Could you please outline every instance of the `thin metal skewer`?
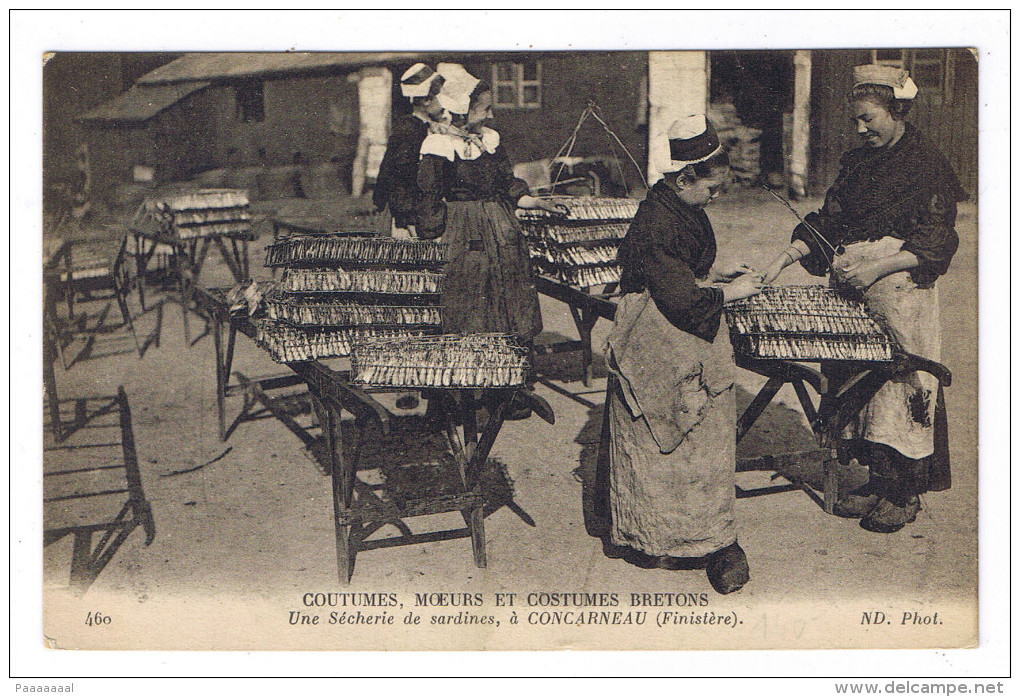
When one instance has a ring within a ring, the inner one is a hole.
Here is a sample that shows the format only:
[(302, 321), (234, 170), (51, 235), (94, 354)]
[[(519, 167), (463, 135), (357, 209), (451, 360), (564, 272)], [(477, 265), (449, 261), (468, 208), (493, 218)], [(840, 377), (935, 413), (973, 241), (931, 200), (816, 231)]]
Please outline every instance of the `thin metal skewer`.
[[(785, 205), (796, 217), (814, 236), (828, 247), (834, 255), (839, 253), (824, 236), (801, 216), (792, 206), (787, 200), (776, 192), (766, 184), (762, 182), (762, 187), (767, 191), (775, 198)], [(833, 270), (831, 261), (828, 262), (830, 270)]]

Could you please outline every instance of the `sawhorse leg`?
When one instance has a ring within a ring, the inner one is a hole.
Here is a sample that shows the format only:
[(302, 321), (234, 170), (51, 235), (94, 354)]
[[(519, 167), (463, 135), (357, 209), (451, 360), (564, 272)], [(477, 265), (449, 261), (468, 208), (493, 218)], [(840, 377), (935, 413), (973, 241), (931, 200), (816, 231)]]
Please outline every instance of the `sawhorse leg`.
[(249, 267), (248, 266), (248, 244), (247, 240), (241, 240), (241, 247), (238, 246), (238, 239), (230, 237), (230, 248), (228, 248), (224, 238), (215, 236), (214, 240), (225, 262), (228, 266), (236, 283), (241, 283), (248, 280)]
[[(840, 436), (839, 429), (834, 433), (823, 427), (823, 431), (817, 435), (820, 448), (829, 452), (822, 463), (823, 467), (823, 509), (828, 514), (833, 514), (835, 503), (838, 498), (838, 477), (840, 465), (838, 446)], [(818, 423), (818, 413), (814, 406), (803, 380), (794, 378), (791, 382), (808, 422), (815, 428)]]
[[(475, 414), (477, 403), (472, 390), (464, 390), (460, 393), (459, 406), (451, 396), (443, 396), (441, 400), (445, 433), (457, 466), (463, 492), (480, 493), (481, 472), (495, 438), (493, 434), (490, 442), (486, 440), (486, 434), (495, 429), (496, 434), (504, 421), (505, 400), (500, 400), (498, 406), (492, 407), (490, 402), (491, 413), (484, 429), (481, 442), (479, 442)], [(484, 519), (484, 499), (478, 498), (479, 503), (460, 511), (470, 535), (474, 562), (478, 568), (485, 568), (487, 564), (485, 548)], [(459, 407), (463, 425), (463, 443), (452, 422), (451, 410)]]
[[(798, 369), (800, 373), (771, 374), (765, 384), (737, 420), (736, 437), (738, 443), (743, 438), (787, 381), (791, 383), (804, 410), (805, 415), (818, 439), (823, 456), (823, 508), (828, 513), (832, 513), (837, 493), (839, 464), (837, 450), (828, 446), (831, 441), (824, 420), (819, 417), (803, 382), (809, 378), (822, 395), (822, 406), (828, 398), (828, 382), (815, 372)], [(791, 462), (790, 456), (768, 456), (738, 462), (738, 471), (747, 471), (753, 463), (775, 467), (779, 461)], [(797, 477), (791, 478), (787, 476), (793, 486), (800, 487), (813, 496), (809, 487)], [(794, 454), (800, 457), (817, 455), (815, 451)]]
[(156, 251), (157, 245), (156, 241), (151, 241), (151, 248), (146, 251), (145, 248), (146, 238), (136, 233), (134, 234), (135, 244), (136, 276), (135, 282), (138, 287), (140, 304), (142, 313), (146, 312), (145, 295), (145, 282), (148, 264)]
[(70, 576), (70, 586), (76, 594), (83, 594), (88, 588), (94, 579), (90, 567), (90, 562), (92, 555), (92, 531), (88, 528), (74, 532)]
[(784, 384), (784, 380), (777, 377), (770, 377), (737, 421), (736, 434), (736, 439), (738, 443), (759, 417)]
[(146, 534), (146, 546), (154, 541), (156, 532), (150, 504), (145, 497), (138, 465), (137, 451), (134, 438), (133, 425), (128, 399), (124, 389), (121, 385), (118, 389), (117, 401), (119, 405), (119, 415), (121, 430), (121, 443), (125, 466), (125, 476), (129, 491), (129, 501), (124, 510), (130, 509), (135, 524), (143, 526)]
[(190, 324), (188, 314), (192, 307), (195, 289), (211, 244), (211, 239), (207, 237), (196, 240), (191, 240), (176, 246), (171, 258), (172, 270), (177, 286), (177, 300), (181, 305), (185, 339), (188, 346), (192, 344), (191, 339)]
[[(470, 453), (466, 469), (467, 486), (470, 491), (480, 494), (482, 474), (490, 452), (504, 423), (506, 411), (517, 390), (503, 391), (500, 399), (495, 400), (485, 426), (479, 435), (477, 443)], [(472, 538), (472, 547), (476, 566), (484, 568), (487, 562), (486, 558), (483, 503), (481, 503), (470, 511), (469, 527)], [(535, 411), (542, 412), (542, 408)]]
[[(485, 453), (480, 453), (476, 417), (476, 409), (477, 405), (473, 391), (465, 391), (462, 395), (462, 408), (464, 447), (462, 457), (466, 459), (463, 474), (463, 482), (465, 489), (474, 493), (480, 493), (481, 474), (491, 443), (485, 448)], [(474, 563), (479, 568), (485, 568), (487, 564), (484, 527), (484, 506), (480, 504), (461, 513), (470, 532)], [(495, 424), (497, 433), (503, 422), (503, 415), (505, 408), (505, 401), (499, 401), (495, 409), (495, 413), (490, 413), (485, 432)], [(477, 458), (482, 455), (480, 463)]]
[(219, 433), (221, 441), (226, 441), (226, 409), (225, 402), (233, 356), (236, 334), (237, 329), (229, 319), (225, 322), (229, 325), (227, 343), (224, 351), (223, 342), (223, 319), (214, 314), (211, 319), (213, 324), (212, 331), (214, 340), (216, 365), (217, 403), (219, 427)]
[(830, 449), (832, 455), (823, 462), (823, 470), (824, 509), (828, 513), (833, 513), (835, 504), (838, 498), (838, 475), (841, 464), (838, 447), (842, 439), (843, 430), (870, 401), (885, 383), (887, 378), (876, 371), (868, 369), (859, 371), (836, 388), (832, 388), (824, 394), (817, 411), (815, 426), (821, 447)]
[(324, 400), (312, 390), (313, 406), (320, 419), (325, 442), (332, 489), (338, 579), (342, 586), (349, 585), (353, 573), (359, 539), (360, 525), (354, 525), (352, 518), (352, 505), (357, 462), (359, 458), (363, 424), (360, 417), (356, 417), (359, 434), (354, 456), (349, 460), (344, 457), (341, 427), (341, 412), (339, 406), (328, 400)]
[(569, 306), (571, 314), (580, 337), (582, 356), (583, 375), (582, 380), (585, 387), (591, 387), (593, 376), (593, 355), (591, 333), (599, 317), (585, 309)]
[(827, 458), (823, 461), (823, 503), (824, 511), (828, 514), (833, 514), (835, 503), (838, 498), (838, 475), (840, 464), (835, 447), (831, 449), (831, 457)]
[(183, 327), (186, 342), (190, 347), (190, 326), (186, 298), (188, 281), (185, 276), (188, 272), (187, 267), (186, 253), (183, 246), (174, 249), (169, 260), (169, 270), (176, 287), (174, 291), (175, 299), (181, 306)]
[(464, 449), (464, 453), (467, 458), (470, 458), (477, 443), (478, 438), (477, 419), (477, 413), (478, 403), (472, 390), (464, 390), (461, 394), (461, 412)]
[[(504, 423), (506, 410), (517, 391), (507, 390), (498, 395), (499, 399), (490, 399), (490, 415), (481, 433), (477, 435), (465, 431), (465, 440), (469, 447), (465, 453), (466, 461), (464, 482), (466, 490), (480, 495), (482, 475), (490, 452)], [(474, 560), (477, 567), (485, 568), (487, 564), (484, 525), (484, 503), (480, 503), (468, 511), (463, 512), (471, 535)], [(473, 395), (469, 395), (468, 400), (474, 402)]]
[(55, 373), (53, 363), (55, 359), (52, 342), (59, 342), (59, 337), (49, 336), (49, 332), (44, 332), (44, 352), (43, 361), (44, 383), (53, 434), (57, 442), (63, 441), (65, 435), (61, 418), (59, 400), (56, 387)]

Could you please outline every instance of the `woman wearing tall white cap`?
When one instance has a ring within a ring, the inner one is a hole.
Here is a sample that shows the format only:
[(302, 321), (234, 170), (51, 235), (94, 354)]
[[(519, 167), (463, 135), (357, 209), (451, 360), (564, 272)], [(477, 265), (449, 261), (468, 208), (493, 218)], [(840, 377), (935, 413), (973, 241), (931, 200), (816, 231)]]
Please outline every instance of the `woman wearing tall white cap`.
[(423, 63), (416, 63), (401, 76), (400, 87), (402, 95), (410, 100), (413, 112), (398, 117), (394, 121), (373, 194), (373, 204), (380, 210), (388, 207), (393, 218), (393, 237), (415, 237), (415, 220), (420, 192), (417, 183), (420, 147), (429, 132), (430, 126), (440, 119), (443, 109), (437, 98), (445, 79), (431, 68)]
[(704, 565), (713, 588), (721, 594), (739, 590), (749, 578), (746, 556), (738, 544), (734, 517), (736, 425), (733, 359), (727, 329), (720, 324), (724, 302), (756, 295), (761, 284), (747, 265), (715, 266), (716, 240), (704, 207), (720, 194), (729, 175), (729, 161), (710, 122), (701, 114), (675, 121), (652, 155), (664, 177), (650, 189), (619, 248), (622, 296), (605, 352), (612, 377), (608, 384), (606, 409), (610, 435), (608, 492), (611, 521), (607, 550), (613, 556), (628, 556), (639, 565), (675, 569)]
[[(906, 118), (918, 89), (905, 69), (865, 64), (854, 69), (854, 86), (848, 96), (852, 119), (863, 144), (843, 155), (840, 172), (827, 194), (821, 211), (809, 215), (794, 231), (791, 245), (766, 268), (762, 281), (772, 283), (785, 268), (798, 260), (810, 273), (821, 276), (830, 273), (830, 284), (862, 297), (870, 313), (882, 321), (905, 351), (937, 361), (940, 354), (939, 306), (936, 278), (946, 273), (959, 244), (955, 226), (957, 202), (967, 198), (946, 158)], [(939, 382), (929, 373), (914, 372), (886, 383), (864, 409), (849, 444), (851, 454), (871, 471), (869, 483), (839, 498), (834, 511), (841, 516), (861, 519), (861, 527), (874, 532), (892, 533), (914, 521), (921, 506), (919, 494), (948, 488), (950, 483), (945, 411)], [(844, 378), (830, 367), (833, 380)]]
[[(514, 177), (510, 160), (500, 141), (499, 133), (486, 125), (492, 117), (492, 94), (488, 84), (475, 78), (460, 66), (438, 66), (446, 80), (438, 98), (452, 117), (452, 124), (428, 136), (422, 144), (418, 180), (422, 195), (418, 212), (418, 235), (424, 238), (440, 238), (448, 244), (449, 256), (442, 297), (444, 331), (461, 333), (500, 332), (513, 334), (527, 346), (543, 328), (538, 297), (532, 274), (528, 247), (514, 211), (515, 206), (563, 212), (555, 205), (529, 195), (528, 183)], [(525, 418), (530, 412), (522, 407), (513, 411), (507, 418)]]

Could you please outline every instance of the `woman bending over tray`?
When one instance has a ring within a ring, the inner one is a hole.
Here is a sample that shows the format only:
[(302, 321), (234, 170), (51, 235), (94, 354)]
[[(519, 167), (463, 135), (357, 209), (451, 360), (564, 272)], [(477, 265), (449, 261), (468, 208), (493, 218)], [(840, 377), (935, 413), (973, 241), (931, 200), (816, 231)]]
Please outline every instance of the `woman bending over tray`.
[(609, 461), (610, 555), (628, 557), (638, 565), (674, 569), (705, 565), (711, 585), (721, 594), (737, 591), (750, 579), (746, 557), (738, 543), (734, 515), (735, 493), (735, 441), (734, 362), (727, 329), (720, 326), (723, 303), (759, 293), (760, 280), (745, 264), (715, 268), (716, 244), (713, 228), (703, 208), (720, 193), (729, 174), (729, 160), (712, 125), (701, 114), (676, 121), (660, 143), (658, 163), (665, 176), (651, 188), (619, 248), (622, 296), (606, 346), (607, 364), (612, 375), (606, 405), (610, 436)]
[[(528, 195), (527, 183), (514, 177), (510, 160), (500, 141), (500, 134), (486, 125), (492, 119), (492, 95), (490, 87), (457, 65), (440, 64), (440, 72), (446, 79), (438, 98), (452, 115), (451, 125), (427, 136), (422, 145), (417, 184), (422, 192), (417, 219), (420, 238), (441, 238), (450, 247), (442, 298), (443, 331), (462, 333), (499, 332), (514, 334), (526, 347), (543, 330), (538, 297), (532, 274), (528, 246), (514, 212), (515, 206), (564, 213), (564, 207)], [(526, 418), (531, 411), (518, 406), (506, 418)]]
[[(883, 323), (904, 350), (938, 362), (940, 354), (939, 303), (936, 279), (946, 273), (959, 244), (955, 226), (957, 202), (967, 198), (945, 157), (905, 118), (918, 91), (905, 69), (865, 64), (854, 69), (855, 85), (848, 96), (851, 118), (864, 144), (842, 156), (841, 170), (820, 211), (811, 214), (794, 230), (791, 245), (764, 270), (762, 282), (772, 283), (785, 268), (798, 260), (812, 275), (830, 274), (830, 284), (863, 298), (869, 312)], [(914, 521), (921, 507), (919, 494), (949, 487), (948, 453), (943, 399), (936, 378), (925, 372), (913, 372), (886, 383), (862, 411), (849, 445), (851, 454), (870, 469), (869, 483), (839, 498), (834, 511), (844, 517), (861, 518), (861, 526), (870, 531), (892, 533)]]

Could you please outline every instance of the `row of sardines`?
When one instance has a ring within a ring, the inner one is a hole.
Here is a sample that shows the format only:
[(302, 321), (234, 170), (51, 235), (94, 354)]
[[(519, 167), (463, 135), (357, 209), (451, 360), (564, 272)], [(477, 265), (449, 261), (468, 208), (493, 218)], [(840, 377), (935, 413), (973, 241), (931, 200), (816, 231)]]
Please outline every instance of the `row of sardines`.
[(612, 246), (560, 248), (550, 246), (540, 241), (532, 241), (530, 248), (531, 261), (535, 273), (548, 276), (568, 285), (580, 288), (586, 288), (620, 282), (621, 270), (616, 260), (616, 248)]
[(764, 288), (760, 294), (726, 304), (725, 313), (735, 351), (748, 357), (793, 360), (837, 360), (886, 361), (892, 359), (896, 343), (875, 319), (870, 316), (862, 302), (845, 296), (835, 289), (822, 286), (779, 286)]
[(558, 270), (557, 274), (562, 281), (572, 286), (582, 288), (588, 288), (596, 286), (619, 283), (621, 276), (621, 270), (619, 266), (615, 265), (576, 267)]
[(868, 317), (862, 302), (846, 296), (835, 288), (819, 285), (804, 285), (800, 286), (767, 286), (757, 295), (727, 304), (727, 311), (743, 311), (759, 313), (772, 313), (777, 312), (837, 315), (849, 317)]
[(441, 332), (442, 319), (439, 301), (443, 280), (442, 268), (447, 256), (446, 245), (436, 241), (395, 239), (356, 234), (337, 233), (293, 236), (281, 239), (267, 248), (266, 266), (283, 268), (282, 278), (262, 300), (267, 319), (258, 323), (256, 340), (280, 363), (348, 356), (359, 341), (377, 337), (392, 339), (412, 338)]
[(640, 201), (631, 198), (550, 196), (552, 202), (564, 205), (568, 210), (565, 215), (557, 215), (541, 209), (518, 209), (518, 215), (522, 220), (541, 219), (547, 218), (562, 221), (612, 221), (631, 220), (636, 214)]
[(447, 244), (428, 240), (397, 239), (386, 237), (355, 236), (342, 233), (291, 236), (268, 247), (265, 265), (269, 267), (305, 267), (354, 268), (401, 268), (440, 269), (447, 261)]
[(827, 335), (859, 335), (863, 336), (876, 335), (880, 337), (883, 333), (877, 323), (870, 317), (852, 317), (835, 314), (808, 314), (796, 312), (772, 312), (768, 313), (746, 312), (731, 312), (727, 314), (731, 325), (741, 334), (799, 333)]
[(879, 362), (892, 360), (894, 356), (894, 345), (888, 340), (872, 337), (783, 336), (779, 335), (761, 336), (746, 335), (741, 337), (735, 337), (733, 344), (736, 351), (755, 358), (812, 361), (834, 360), (845, 361)]
[(570, 245), (589, 243), (602, 243), (607, 241), (620, 240), (625, 236), (629, 228), (629, 222), (598, 222), (581, 225), (567, 225), (532, 220), (522, 222), (522, 228), (529, 239), (541, 240), (549, 244)]
[(395, 338), (420, 335), (424, 333), (406, 329), (389, 329), (377, 327), (327, 328), (299, 328), (269, 319), (261, 318), (254, 321), (256, 331), (255, 340), (262, 346), (279, 362), (285, 363), (298, 362), (350, 355), (357, 342), (375, 338)]
[(488, 388), (515, 387), (524, 384), (528, 368), (527, 351), (518, 344), (514, 337), (504, 334), (452, 335), (369, 339), (355, 343), (351, 357), (355, 381), (367, 385), (401, 387), (473, 387)]
[(289, 268), (284, 273), (279, 287), (284, 291), (291, 293), (380, 293), (390, 295), (436, 295), (442, 292), (444, 275), (427, 269), (414, 271), (383, 269), (317, 269)]
[(595, 245), (585, 246), (568, 246), (536, 245), (532, 247), (532, 258), (542, 257), (551, 264), (558, 267), (588, 266), (595, 265), (611, 265), (616, 263), (617, 253), (617, 246), (609, 243), (600, 243)]
[(361, 299), (357, 302), (338, 299), (307, 299), (278, 292), (265, 298), (268, 318), (299, 326), (342, 326), (346, 327), (370, 325), (427, 327), (432, 326), (438, 327), (442, 324), (439, 305), (391, 305), (369, 304), (373, 299)]

